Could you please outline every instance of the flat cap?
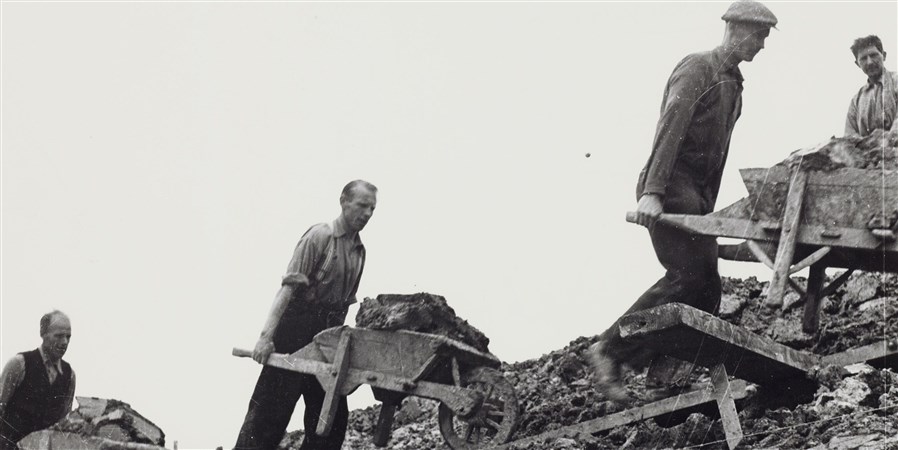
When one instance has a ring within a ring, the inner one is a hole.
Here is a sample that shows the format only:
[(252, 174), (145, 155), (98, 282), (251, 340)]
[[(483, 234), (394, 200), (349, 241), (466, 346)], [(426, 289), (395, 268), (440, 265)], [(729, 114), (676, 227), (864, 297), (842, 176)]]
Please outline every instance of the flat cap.
[(770, 27), (775, 27), (777, 20), (776, 16), (765, 6), (761, 3), (753, 0), (738, 0), (730, 5), (728, 9), (722, 17), (722, 19), (728, 22), (744, 22), (760, 24)]

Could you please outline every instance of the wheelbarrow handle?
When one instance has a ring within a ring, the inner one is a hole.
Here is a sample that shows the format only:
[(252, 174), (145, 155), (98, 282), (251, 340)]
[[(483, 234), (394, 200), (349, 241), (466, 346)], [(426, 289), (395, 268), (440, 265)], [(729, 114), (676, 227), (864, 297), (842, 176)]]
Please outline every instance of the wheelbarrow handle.
[[(627, 212), (626, 213), (626, 221), (630, 223), (637, 223), (637, 212), (633, 211), (629, 211)], [(664, 222), (665, 220), (665, 214), (661, 213), (658, 217), (657, 221), (660, 222)]]
[[(677, 216), (672, 216), (665, 213), (661, 213), (657, 218), (656, 222), (664, 223), (672, 225), (676, 225), (680, 222), (675, 219), (671, 222), (672, 217), (676, 217)], [(626, 221), (630, 223), (637, 223), (637, 212), (633, 211), (627, 211), (626, 214)]]
[(248, 350), (237, 348), (236, 347), (232, 349), (232, 355), (238, 357), (247, 357), (251, 358), (253, 356), (253, 352)]

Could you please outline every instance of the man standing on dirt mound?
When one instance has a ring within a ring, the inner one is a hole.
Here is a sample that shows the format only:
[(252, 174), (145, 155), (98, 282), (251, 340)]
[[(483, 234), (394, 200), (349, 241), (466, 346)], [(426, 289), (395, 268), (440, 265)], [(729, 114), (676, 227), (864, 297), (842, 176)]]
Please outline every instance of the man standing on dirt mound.
[[(357, 180), (347, 184), (340, 195), (341, 215), (333, 222), (314, 225), (300, 238), (253, 353), (253, 360), (265, 363), (272, 352), (292, 353), (312, 342), (314, 336), (325, 329), (343, 324), (349, 304), (354, 303), (365, 260), (365, 249), (358, 234), (365, 226), (375, 210), (377, 187), (365, 181)], [(316, 436), (315, 431), (326, 394), (315, 377), (265, 365), (261, 371), (234, 449), (276, 449), (283, 437), (297, 402), (303, 396), (305, 404), (304, 422), (305, 434), (301, 450), (339, 450), (344, 440), (348, 421), (348, 410), (345, 397), (341, 399), (332, 429), (328, 436)]]
[[(742, 76), (738, 66), (742, 61), (751, 61), (764, 46), (765, 39), (778, 21), (773, 13), (761, 3), (749, 0), (732, 3), (722, 18), (726, 23), (723, 43), (713, 50), (689, 55), (679, 62), (672, 72), (665, 90), (651, 154), (637, 181), (637, 223), (647, 227), (658, 259), (667, 273), (635, 301), (627, 313), (675, 302), (683, 303), (715, 314), (720, 300), (721, 286), (717, 266), (717, 245), (715, 237), (697, 236), (656, 221), (661, 213), (704, 215), (714, 210), (734, 125), (741, 114)], [(610, 399), (620, 401), (628, 399), (621, 380), (621, 364), (626, 363), (637, 368), (650, 362), (646, 388), (659, 388), (658, 395), (678, 393), (686, 384), (692, 366), (666, 357), (658, 357), (644, 349), (634, 348), (620, 337), (619, 322), (615, 322), (602, 336), (592, 350), (599, 389)]]

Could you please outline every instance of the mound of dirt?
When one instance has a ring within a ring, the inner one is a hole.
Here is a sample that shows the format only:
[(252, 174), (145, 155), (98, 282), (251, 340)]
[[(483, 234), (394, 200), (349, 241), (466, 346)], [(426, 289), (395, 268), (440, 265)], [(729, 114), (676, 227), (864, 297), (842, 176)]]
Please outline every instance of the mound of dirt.
[(94, 436), (109, 439), (114, 441), (139, 443), (165, 446), (165, 435), (161, 429), (131, 408), (129, 404), (113, 399), (105, 399), (93, 397), (77, 397), (78, 408), (67, 415), (64, 419), (53, 426), (52, 430), (76, 433), (87, 436)]
[(458, 317), (442, 296), (425, 293), (419, 293), (410, 295), (382, 294), (373, 299), (367, 298), (361, 303), (356, 319), (356, 327), (383, 330), (408, 330), (445, 336), (469, 345), (482, 352), (488, 352), (489, 339), (480, 331), (464, 320)]
[[(847, 368), (825, 367), (815, 374), (820, 387), (807, 402), (786, 405), (760, 390), (744, 404), (739, 414), (745, 436), (739, 448), (839, 450), (856, 449), (898, 449), (898, 376), (890, 370), (858, 365)], [(789, 346), (822, 355), (830, 354), (885, 339), (895, 339), (898, 325), (898, 277), (894, 274), (854, 273), (846, 284), (825, 300), (822, 310), (820, 331), (816, 336), (801, 333), (802, 310), (800, 298), (791, 295), (782, 306), (772, 307), (764, 302), (767, 283), (754, 279), (723, 278), (722, 318)], [(520, 424), (514, 438), (520, 439), (599, 417), (621, 410), (621, 406), (608, 401), (594, 389), (592, 374), (588, 364), (588, 348), (598, 337), (578, 337), (567, 346), (535, 359), (501, 366), (504, 375), (514, 386), (520, 405)], [(580, 434), (527, 445), (519, 450), (584, 450), (670, 448), (726, 449), (726, 444), (719, 420), (695, 413), (680, 423), (647, 420), (595, 435)], [(448, 449), (439, 432), (435, 402), (408, 398), (403, 407), (415, 411), (394, 424), (392, 436), (387, 449)], [(372, 437), (379, 411), (379, 404), (365, 409), (352, 411), (344, 449), (373, 450)], [(625, 372), (626, 386), (635, 406), (646, 403), (643, 372)], [(297, 449), (303, 435), (301, 431), (288, 434), (280, 448)], [(706, 383), (708, 378), (704, 370), (697, 370), (691, 378), (698, 384)]]
[(898, 131), (885, 132), (881, 130), (876, 130), (867, 137), (852, 136), (833, 138), (829, 141), (811, 148), (796, 150), (785, 160), (778, 164), (790, 167), (798, 167), (802, 170), (809, 171), (830, 171), (842, 168), (873, 169), (880, 169), (893, 170), (898, 169)]

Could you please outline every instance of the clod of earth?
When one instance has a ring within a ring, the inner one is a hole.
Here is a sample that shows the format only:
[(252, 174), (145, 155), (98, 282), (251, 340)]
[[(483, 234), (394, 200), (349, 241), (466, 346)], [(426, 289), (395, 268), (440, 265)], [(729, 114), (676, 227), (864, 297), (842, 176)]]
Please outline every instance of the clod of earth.
[(383, 330), (406, 330), (441, 335), (467, 344), (482, 352), (488, 352), (489, 339), (480, 331), (464, 320), (456, 316), (455, 312), (447, 303), (444, 297), (426, 293), (419, 293), (410, 295), (382, 294), (373, 299), (367, 298), (361, 303), (356, 319), (356, 327)]
[(798, 167), (802, 170), (809, 171), (830, 171), (842, 168), (898, 170), (898, 131), (885, 132), (881, 130), (876, 130), (870, 135), (863, 138), (856, 136), (850, 136), (839, 138), (833, 138), (829, 141), (810, 148), (794, 151), (789, 157), (779, 164), (791, 167)]

